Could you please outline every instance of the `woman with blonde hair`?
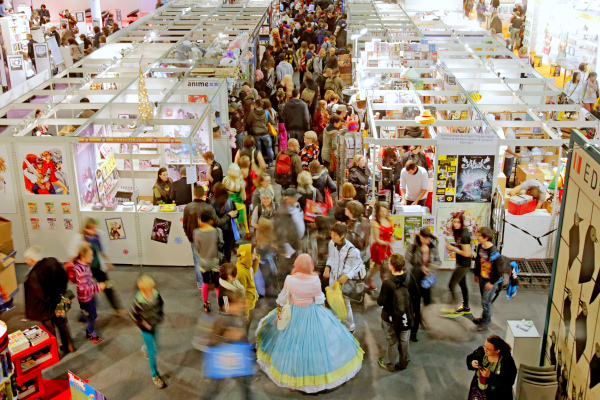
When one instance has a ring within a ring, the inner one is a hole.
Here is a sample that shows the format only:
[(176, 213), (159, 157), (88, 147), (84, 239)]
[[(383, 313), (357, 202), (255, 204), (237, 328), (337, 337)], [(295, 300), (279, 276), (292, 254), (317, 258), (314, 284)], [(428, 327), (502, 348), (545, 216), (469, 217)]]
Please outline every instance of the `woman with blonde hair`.
[(281, 83), (281, 84), (284, 88), (286, 95), (286, 101), (289, 101), (292, 97), (292, 92), (295, 87), (294, 82), (293, 84), (293, 79), (292, 75), (287, 74), (283, 76)]
[(244, 226), (246, 235), (249, 233), (247, 217), (244, 203), (246, 199), (245, 181), (244, 181), (240, 167), (238, 164), (233, 163), (229, 165), (227, 176), (223, 179), (223, 184), (227, 190), (230, 198), (235, 205), (239, 213), (237, 219), (238, 225)]
[(269, 42), (272, 46), (275, 46), (275, 41), (278, 40), (280, 41), (280, 33), (278, 28), (273, 28), (270, 35)]
[(308, 51), (308, 43), (307, 41), (303, 41), (300, 46), (296, 52), (296, 59), (298, 64), (298, 68), (300, 76), (300, 82), (303, 82), (304, 74), (305, 71), (300, 70), (300, 63), (302, 59), (306, 54)]
[(302, 196), (297, 200), (302, 210), (305, 210), (306, 201), (310, 200), (318, 202), (323, 202), (323, 198), (320, 193), (313, 185), (313, 180), (310, 172), (304, 170), (298, 174), (297, 181), (298, 186), (297, 189), (298, 193)]
[(368, 191), (368, 182), (371, 171), (366, 167), (367, 162), (366, 158), (363, 154), (358, 154), (354, 156), (351, 168), (349, 169), (348, 182), (352, 183), (355, 188), (357, 193), (354, 199), (358, 200), (363, 206), (367, 203), (366, 202)]

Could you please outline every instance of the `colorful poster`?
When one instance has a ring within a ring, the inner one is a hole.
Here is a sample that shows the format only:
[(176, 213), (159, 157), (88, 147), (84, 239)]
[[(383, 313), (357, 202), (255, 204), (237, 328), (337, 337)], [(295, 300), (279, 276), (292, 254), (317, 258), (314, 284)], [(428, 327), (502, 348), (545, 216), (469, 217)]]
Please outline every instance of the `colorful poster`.
[(73, 230), (73, 222), (71, 218), (65, 218), (63, 219), (64, 223), (64, 226), (65, 230)]
[(29, 202), (28, 205), (28, 210), (29, 214), (37, 214), (38, 212), (37, 203), (33, 202)]
[(404, 244), (406, 248), (409, 244), (413, 242), (415, 235), (419, 233), (422, 226), (423, 221), (421, 216), (404, 216), (404, 240), (405, 240)]
[(41, 230), (39, 219), (40, 218), (30, 218), (30, 222), (33, 230)]
[(166, 164), (189, 164), (191, 155), (193, 164), (198, 164), (203, 162), (201, 155), (210, 150), (210, 141), (209, 120), (205, 119), (196, 132), (192, 132), (193, 127), (202, 116), (203, 111), (207, 106), (200, 105), (194, 106), (164, 106), (162, 109), (162, 115), (163, 119), (187, 119), (191, 120), (189, 124), (185, 125), (162, 126), (164, 137), (188, 137), (193, 136), (192, 140), (191, 151), (190, 150), (190, 145), (177, 143), (164, 145), (165, 160)]
[(63, 202), (62, 204), (61, 202), (62, 214), (71, 214), (71, 210), (70, 203), (68, 202)]
[(100, 393), (85, 382), (72, 373), (73, 372), (68, 371), (69, 383), (71, 396), (72, 400), (88, 400), (92, 399), (97, 400), (106, 400), (105, 396)]
[[(98, 192), (97, 179), (101, 177), (101, 172), (98, 168), (98, 161), (96, 157), (95, 144), (93, 143), (79, 143), (75, 145), (75, 159), (77, 163), (79, 193), (82, 205), (93, 204), (99, 201), (99, 196)], [(91, 136), (93, 133), (93, 125), (90, 129), (86, 130), (81, 136)]]
[(70, 185), (66, 168), (62, 169), (63, 159), (65, 156), (65, 148), (62, 146), (49, 145), (51, 146), (19, 146), (20, 160), (22, 160), (22, 170), (26, 191), (30, 194), (40, 195), (44, 194), (69, 195), (69, 185)]
[(111, 154), (105, 159), (107, 160), (100, 165), (100, 169), (102, 173), (103, 178), (106, 179), (113, 171), (116, 167), (116, 161), (114, 157), (115, 156)]
[(403, 216), (390, 216), (389, 219), (391, 220), (393, 228), (393, 236), (394, 240), (398, 241), (402, 241), (403, 239), (403, 232), (404, 234), (403, 227)]
[(493, 187), (494, 156), (481, 156), (460, 156), (458, 162), (458, 167), (456, 197), (456, 202), (483, 203), (491, 202)]
[(17, 213), (14, 195), (14, 188), (9, 166), (8, 150), (3, 144), (0, 147), (0, 213)]
[(207, 95), (188, 95), (188, 102), (193, 103), (208, 103), (209, 100)]
[(55, 214), (55, 207), (53, 202), (45, 202), (45, 206), (46, 214)]
[[(471, 235), (471, 243), (474, 251), (477, 244), (476, 237), (480, 227), (489, 225), (489, 218), (490, 204), (469, 204), (447, 203), (445, 204), (438, 204), (437, 210), (438, 230), (437, 234), (440, 239), (441, 244), (445, 247), (445, 243), (455, 242), (453, 234), (452, 222), (453, 216), (456, 212), (462, 211), (464, 214), (464, 222)], [(445, 262), (454, 260), (454, 254), (449, 254), (446, 252), (444, 258)]]
[(456, 183), (457, 161), (457, 156), (453, 155), (439, 155), (438, 162), (437, 180), (436, 193), (438, 202), (454, 202)]
[(56, 218), (47, 218), (47, 220), (49, 227), (50, 230), (55, 230), (57, 229)]
[(122, 220), (121, 218), (111, 218), (105, 220), (110, 240), (126, 239), (126, 237)]
[(163, 220), (164, 219), (155, 218), (151, 235), (151, 240), (163, 243), (168, 243), (168, 239), (170, 231), (171, 225), (171, 221)]

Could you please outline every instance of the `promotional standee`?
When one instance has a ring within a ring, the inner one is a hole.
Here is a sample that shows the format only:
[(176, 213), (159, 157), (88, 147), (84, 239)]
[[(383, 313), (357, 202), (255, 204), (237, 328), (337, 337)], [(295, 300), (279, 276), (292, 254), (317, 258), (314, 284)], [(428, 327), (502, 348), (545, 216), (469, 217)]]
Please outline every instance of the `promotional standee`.
[(600, 225), (600, 197), (598, 193), (600, 172), (600, 152), (591, 145), (579, 132), (573, 131), (570, 144), (571, 150), (569, 158), (566, 185), (560, 217), (559, 232), (550, 290), (542, 359), (543, 365), (556, 365), (562, 395), (577, 394), (577, 398), (591, 399), (600, 397), (600, 280), (599, 269), (600, 245), (597, 230)]

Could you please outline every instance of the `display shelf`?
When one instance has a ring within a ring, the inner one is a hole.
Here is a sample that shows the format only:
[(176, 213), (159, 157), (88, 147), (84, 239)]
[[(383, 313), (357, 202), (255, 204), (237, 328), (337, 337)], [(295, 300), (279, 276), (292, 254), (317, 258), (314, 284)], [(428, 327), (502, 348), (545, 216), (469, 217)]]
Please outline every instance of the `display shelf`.
[[(36, 345), (11, 355), (12, 361), (15, 366), (17, 381), (19, 385), (27, 381), (37, 373), (59, 361), (58, 356), (56, 338), (42, 326), (39, 328), (43, 330), (50, 336), (47, 339)], [(41, 350), (47, 350), (50, 357), (34, 365), (23, 368), (21, 360)]]
[(12, 55), (18, 53), (27, 51), (27, 40), (26, 35), (30, 32), (28, 18), (26, 14), (13, 14), (8, 16), (0, 18), (0, 26), (6, 49), (7, 55)]

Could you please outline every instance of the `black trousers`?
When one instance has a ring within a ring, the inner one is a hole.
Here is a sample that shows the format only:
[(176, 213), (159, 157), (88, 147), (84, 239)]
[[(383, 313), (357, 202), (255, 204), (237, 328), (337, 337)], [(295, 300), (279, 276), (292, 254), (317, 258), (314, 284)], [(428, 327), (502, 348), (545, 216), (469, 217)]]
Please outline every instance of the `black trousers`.
[(463, 304), (465, 307), (469, 307), (469, 295), (466, 280), (467, 275), (470, 270), (470, 267), (462, 267), (457, 265), (450, 279), (449, 286), (450, 293), (451, 293), (454, 300), (456, 299), (454, 292), (457, 283), (459, 285), (462, 293), (463, 300)]
[[(120, 302), (117, 296), (115, 291), (111, 288), (105, 288), (104, 292), (112, 307), (117, 311), (122, 309)], [(92, 274), (98, 283), (105, 282), (109, 280), (108, 276), (106, 272), (99, 268), (91, 268)]]
[(64, 351), (68, 349), (69, 347), (74, 348), (73, 342), (69, 330), (67, 318), (63, 318), (55, 316), (51, 318), (43, 321), (40, 321), (43, 327), (47, 330), (52, 334), (56, 336), (56, 329), (58, 328), (61, 344), (60, 348)]
[[(420, 268), (413, 268), (411, 273), (419, 286), (419, 290), (425, 307), (432, 303), (431, 288), (425, 289), (420, 284), (423, 279), (425, 275)], [(415, 334), (418, 332), (420, 323), (422, 322), (422, 318), (421, 307), (417, 308), (419, 309), (414, 310), (415, 314), (415, 320), (412, 328), (410, 333)]]

